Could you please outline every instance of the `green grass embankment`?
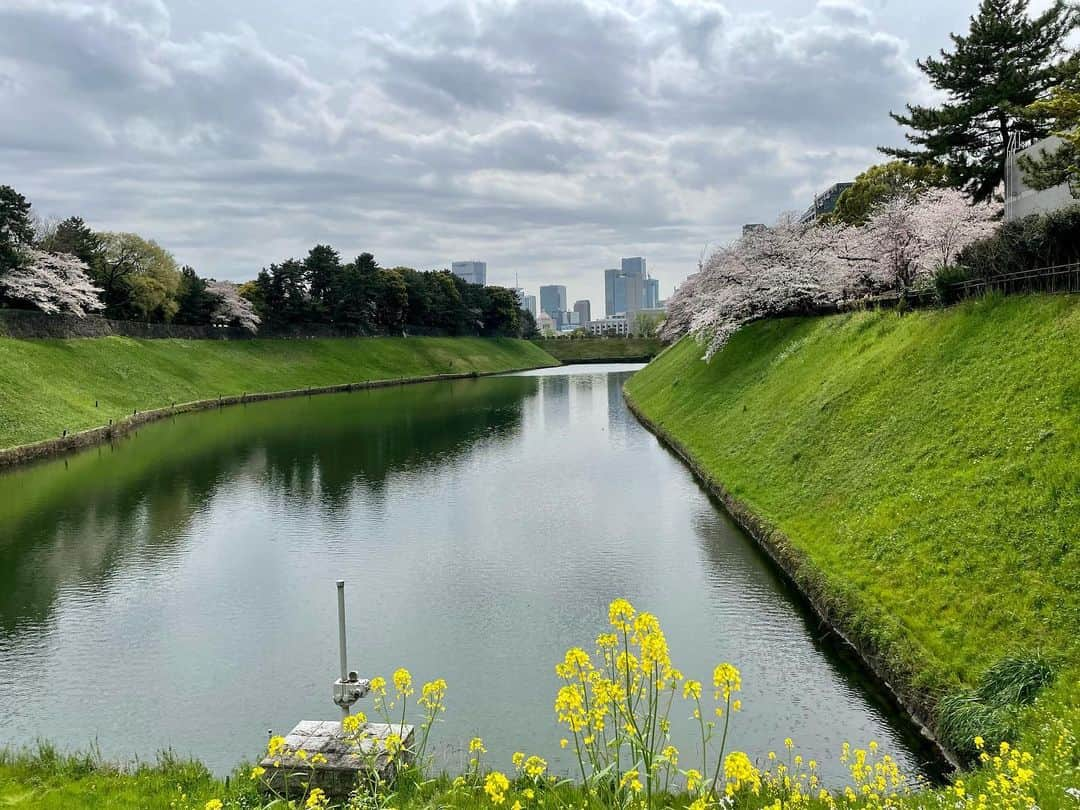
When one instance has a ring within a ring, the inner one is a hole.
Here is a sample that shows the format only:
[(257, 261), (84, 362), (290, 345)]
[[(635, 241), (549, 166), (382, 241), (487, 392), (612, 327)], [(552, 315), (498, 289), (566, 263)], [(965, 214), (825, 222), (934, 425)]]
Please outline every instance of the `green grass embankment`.
[(623, 360), (642, 360), (654, 357), (662, 350), (662, 344), (658, 339), (648, 338), (590, 338), (582, 339), (560, 338), (550, 338), (532, 341), (539, 347), (565, 364), (588, 362), (613, 362)]
[[(686, 338), (628, 381), (626, 395), (647, 419), (682, 446), (701, 470), (784, 535), (796, 581), (825, 600), (827, 612), (919, 702), (955, 749), (970, 748), (973, 730), (1010, 728), (1031, 747), (1049, 742), (1039, 738), (1042, 721), (1054, 717), (1080, 718), (1080, 297), (1029, 297), (983, 300), (944, 310), (908, 313), (872, 312), (760, 322), (743, 329), (707, 364), (698, 345)], [(1013, 656), (1032, 665), (1048, 658), (1057, 674), (1032, 707), (995, 702), (1011, 672), (988, 670)], [(961, 708), (944, 726), (941, 698), (951, 695)]]
[(177, 403), (225, 396), (440, 374), (487, 373), (558, 364), (536, 345), (522, 340), (473, 338), (395, 338), (237, 341), (153, 340), (108, 337), (64, 340), (21, 340), (0, 338), (0, 448), (26, 444), (106, 424), (132, 414)]

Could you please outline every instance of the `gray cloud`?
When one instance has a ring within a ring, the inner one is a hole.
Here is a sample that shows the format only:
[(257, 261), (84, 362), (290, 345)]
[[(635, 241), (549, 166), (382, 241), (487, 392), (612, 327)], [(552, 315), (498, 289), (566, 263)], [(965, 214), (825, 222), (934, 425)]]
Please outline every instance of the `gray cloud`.
[(494, 279), (508, 283), (517, 269), (528, 286), (555, 280), (570, 284), (572, 297), (600, 298), (600, 271), (622, 255), (646, 253), (667, 290), (690, 271), (704, 243), (730, 238), (744, 220), (764, 220), (802, 204), (817, 187), (849, 176), (877, 159), (873, 147), (900, 139), (886, 113), (923, 91), (904, 40), (877, 25), (874, 15), (854, 0), (824, 0), (803, 16), (741, 11), (707, 0), (454, 0), (433, 11), (418, 10), (401, 27), (356, 28), (321, 46), (317, 28), (286, 35), (258, 15), (176, 31), (174, 12), (162, 0), (0, 0), (0, 160), (6, 176), (47, 215), (81, 214), (97, 227), (138, 230), (158, 239), (205, 273), (222, 278), (249, 278), (264, 264), (301, 252), (316, 241), (331, 241), (347, 254), (372, 249), (384, 263), (436, 267), (463, 256), (488, 258)]

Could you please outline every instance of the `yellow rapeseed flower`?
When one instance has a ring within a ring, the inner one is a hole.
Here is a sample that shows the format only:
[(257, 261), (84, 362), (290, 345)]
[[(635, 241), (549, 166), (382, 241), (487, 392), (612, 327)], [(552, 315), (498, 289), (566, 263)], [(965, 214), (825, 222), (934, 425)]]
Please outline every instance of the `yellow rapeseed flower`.
[(311, 790), (304, 805), (307, 810), (322, 810), (328, 806), (329, 800), (324, 791), (320, 788), (316, 787)]
[(404, 746), (402, 738), (397, 734), (391, 733), (385, 738), (384, 743), (387, 754), (390, 759), (395, 759), (399, 753), (403, 750)]
[(204, 810), (221, 810), (223, 807), (223, 802), (219, 799), (215, 798), (206, 802), (204, 806)]
[(285, 749), (285, 738), (282, 736), (274, 736), (269, 739), (267, 749), (267, 753), (269, 757), (274, 757), (276, 756)]
[(639, 792), (643, 789), (643, 785), (640, 779), (640, 775), (638, 769), (633, 769), (625, 772), (620, 779), (619, 788), (628, 788), (635, 793)]
[(505, 799), (505, 794), (509, 787), (509, 780), (502, 772), (494, 771), (487, 775), (485, 779), (484, 790), (493, 804), (500, 805), (504, 803)]
[(395, 689), (401, 696), (408, 696), (413, 693), (412, 684), (412, 677), (408, 670), (404, 668), (398, 668), (392, 675)]
[(635, 612), (633, 607), (626, 599), (616, 599), (609, 604), (609, 622), (616, 630), (627, 632), (631, 629), (631, 625)]
[(470, 740), (469, 747), (469, 753), (486, 753), (486, 749), (484, 746), (482, 738), (479, 737), (475, 737)]
[(440, 678), (423, 684), (421, 695), (417, 703), (431, 711), (445, 711), (443, 704), (447, 689), (447, 682)]
[(532, 755), (524, 762), (524, 771), (527, 776), (534, 779), (538, 779), (543, 775), (547, 768), (547, 762), (538, 756)]
[(687, 791), (693, 793), (701, 785), (703, 778), (702, 773), (695, 769), (689, 769), (685, 772), (686, 780), (686, 785)]
[(726, 794), (731, 796), (745, 788), (749, 788), (756, 795), (761, 787), (761, 779), (759, 771), (755, 768), (747, 755), (740, 751), (735, 751), (727, 755), (724, 761), (724, 772), (726, 783)]
[(729, 663), (723, 663), (714, 668), (713, 679), (713, 685), (716, 690), (716, 698), (719, 699), (722, 697), (725, 701), (731, 698), (731, 693), (741, 691), (741, 675), (738, 669)]
[(251, 769), (250, 775), (250, 780), (256, 780), (263, 776), (266, 772), (265, 768), (260, 766), (256, 766)]

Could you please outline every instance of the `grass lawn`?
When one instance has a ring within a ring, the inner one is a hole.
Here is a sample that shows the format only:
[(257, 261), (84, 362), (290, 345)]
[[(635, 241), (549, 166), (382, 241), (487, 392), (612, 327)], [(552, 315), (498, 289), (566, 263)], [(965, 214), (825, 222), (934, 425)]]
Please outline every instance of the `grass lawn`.
[[(628, 382), (627, 395), (651, 419), (683, 445), (714, 478), (784, 533), (808, 565), (796, 577), (823, 582), (851, 634), (888, 656), (891, 671), (900, 673), (942, 720), (939, 699), (949, 695), (965, 709), (982, 711), (1012, 661), (1050, 661), (1057, 675), (1031, 708), (1010, 707), (997, 716), (1031, 746), (1047, 743), (1039, 729), (1051, 717), (1080, 717), (1080, 296), (989, 298), (948, 309), (908, 313), (872, 312), (760, 322), (743, 329), (707, 364), (697, 344), (684, 339)], [(971, 715), (954, 729), (953, 747), (970, 749)]]
[(130, 415), (134, 409), (147, 410), (182, 402), (228, 395), (350, 383), (370, 380), (449, 373), (490, 372), (558, 364), (532, 342), (508, 339), (462, 338), (394, 338), (218, 341), (214, 340), (141, 340), (119, 337), (62, 340), (19, 340), (0, 337), (0, 448), (23, 444), (93, 427)]
[(651, 358), (658, 354), (663, 347), (659, 340), (647, 338), (594, 338), (584, 339), (552, 338), (532, 341), (538, 346), (565, 364), (592, 361)]

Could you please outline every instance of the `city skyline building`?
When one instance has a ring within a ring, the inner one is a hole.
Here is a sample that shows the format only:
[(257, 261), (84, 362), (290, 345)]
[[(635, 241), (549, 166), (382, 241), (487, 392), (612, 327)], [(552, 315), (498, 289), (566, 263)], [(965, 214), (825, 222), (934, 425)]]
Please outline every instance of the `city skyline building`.
[(536, 295), (524, 294), (521, 308), (530, 312), (535, 319), (538, 313), (537, 308), (537, 299)]
[(630, 314), (646, 306), (646, 282), (648, 278), (646, 261), (644, 257), (626, 257), (621, 260), (620, 268), (604, 270), (605, 284), (605, 317), (610, 318), (620, 314)]
[(645, 278), (645, 287), (644, 304), (643, 308), (648, 309), (654, 309), (659, 307), (660, 298), (659, 291), (659, 280), (654, 278)]
[(560, 325), (563, 319), (562, 315), (567, 309), (566, 285), (542, 285), (539, 289), (540, 294), (539, 299), (540, 310), (548, 314)]
[(581, 299), (574, 302), (573, 311), (579, 315), (579, 321), (581, 325), (587, 324), (591, 319), (591, 302), (587, 299)]
[(486, 285), (487, 275), (487, 266), (486, 262), (480, 261), (454, 261), (451, 265), (452, 273), (467, 282), (473, 284)]

